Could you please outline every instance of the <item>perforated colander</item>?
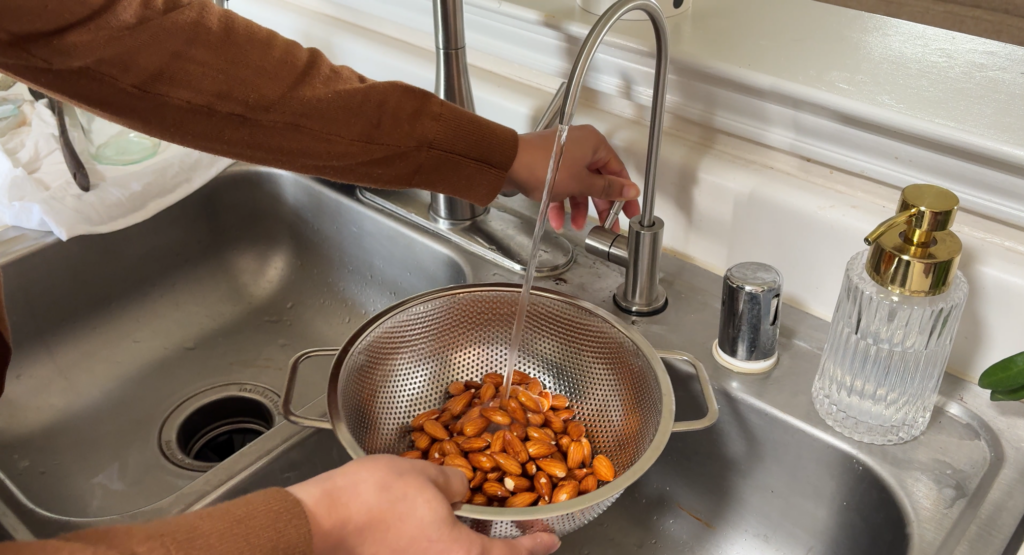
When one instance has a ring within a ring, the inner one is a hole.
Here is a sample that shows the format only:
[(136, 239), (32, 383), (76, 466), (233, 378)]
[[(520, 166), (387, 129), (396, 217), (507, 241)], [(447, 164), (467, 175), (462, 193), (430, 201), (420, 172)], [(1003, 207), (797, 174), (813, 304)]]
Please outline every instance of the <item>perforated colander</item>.
[[(620, 475), (595, 491), (566, 502), (544, 506), (512, 509), (463, 505), (456, 514), (473, 529), (493, 537), (513, 537), (540, 530), (566, 535), (594, 519), (655, 462), (672, 432), (705, 429), (717, 419), (717, 406), (706, 372), (698, 361), (685, 353), (655, 351), (640, 334), (600, 308), (556, 291), (533, 289), (517, 368), (540, 379), (550, 391), (566, 395), (586, 429), (595, 454), (607, 455)], [(456, 286), (428, 292), (395, 304), (360, 327), (342, 348), (309, 349), (292, 358), (281, 408), (289, 421), (302, 426), (332, 429), (353, 458), (383, 453), (397, 454), (410, 449), (409, 422), (421, 412), (441, 406), (447, 399), (447, 385), (456, 380), (479, 380), (485, 372), (504, 372), (521, 285), (510, 284)], [(335, 356), (327, 393), (329, 421), (295, 415), (291, 405), (296, 372), (303, 360), (315, 356)], [(696, 370), (710, 411), (700, 420), (674, 423), (675, 401), (670, 381), (659, 355), (687, 360)]]

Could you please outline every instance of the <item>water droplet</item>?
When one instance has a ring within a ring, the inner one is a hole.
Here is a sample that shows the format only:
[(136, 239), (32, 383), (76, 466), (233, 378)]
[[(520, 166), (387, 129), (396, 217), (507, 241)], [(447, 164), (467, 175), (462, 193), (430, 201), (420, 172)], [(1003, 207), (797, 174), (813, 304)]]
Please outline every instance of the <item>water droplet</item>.
[(294, 307), (294, 303), (292, 302), (288, 302), (286, 306), (287, 309), (291, 309)]
[(276, 315), (270, 315), (272, 316), (267, 316), (263, 318), (263, 321), (267, 323), (274, 324), (280, 323), (282, 320), (281, 316)]
[(190, 341), (182, 345), (182, 347), (185, 350), (191, 351), (196, 349), (196, 346), (194, 341)]

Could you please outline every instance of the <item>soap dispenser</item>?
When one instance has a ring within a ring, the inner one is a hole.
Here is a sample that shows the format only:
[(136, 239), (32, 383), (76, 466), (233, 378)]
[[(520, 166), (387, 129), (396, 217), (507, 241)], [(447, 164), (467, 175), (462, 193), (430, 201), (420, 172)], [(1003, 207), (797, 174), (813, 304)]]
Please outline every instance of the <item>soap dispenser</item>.
[(836, 430), (856, 440), (877, 444), (894, 444), (909, 441), (923, 432), (929, 421), (969, 289), (966, 279), (957, 269), (963, 243), (950, 229), (960, 202), (955, 194), (939, 186), (919, 184), (906, 187), (902, 192), (896, 215), (881, 223), (864, 240), (870, 248), (853, 256), (848, 263), (812, 394), (814, 405), (823, 419)]

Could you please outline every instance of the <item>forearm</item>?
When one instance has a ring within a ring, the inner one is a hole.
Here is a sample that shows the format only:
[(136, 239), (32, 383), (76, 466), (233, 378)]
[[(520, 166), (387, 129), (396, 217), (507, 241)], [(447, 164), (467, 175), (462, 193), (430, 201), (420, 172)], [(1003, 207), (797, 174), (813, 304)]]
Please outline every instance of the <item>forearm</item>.
[(423, 90), (399, 82), (373, 82), (348, 68), (332, 65), (320, 51), (306, 48), (229, 11), (217, 8), (208, 0), (66, 0), (41, 10), (39, 0), (9, 0), (0, 19), (0, 70), (122, 124), (167, 141), (227, 157), (363, 185), (392, 188), (423, 188), (486, 204), (499, 192), (518, 149), (516, 132), (456, 107)]
[(221, 505), (175, 517), (138, 525), (90, 529), (46, 541), (0, 543), (0, 555), (294, 555), (309, 555), (313, 552), (309, 523), (304, 510), (298, 500), (285, 490), (273, 489), (259, 492)]

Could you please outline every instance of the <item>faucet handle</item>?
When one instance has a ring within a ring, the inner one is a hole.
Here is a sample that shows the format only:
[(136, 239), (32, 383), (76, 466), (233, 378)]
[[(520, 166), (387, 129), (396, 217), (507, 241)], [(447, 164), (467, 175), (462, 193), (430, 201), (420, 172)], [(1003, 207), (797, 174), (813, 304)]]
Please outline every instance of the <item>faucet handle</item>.
[(622, 209), (624, 205), (624, 201), (619, 200), (614, 203), (608, 215), (602, 224), (604, 228), (611, 229), (615, 222), (617, 221)]

